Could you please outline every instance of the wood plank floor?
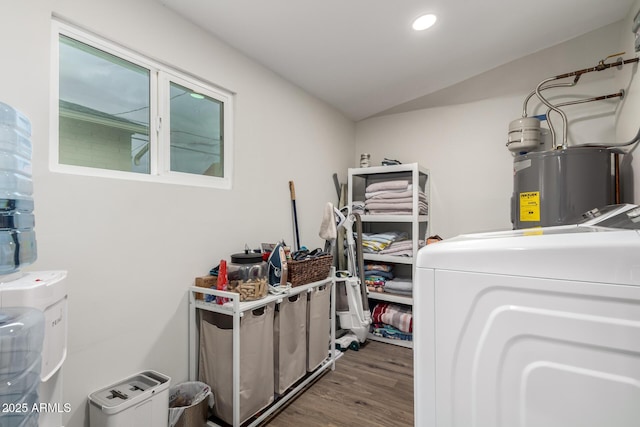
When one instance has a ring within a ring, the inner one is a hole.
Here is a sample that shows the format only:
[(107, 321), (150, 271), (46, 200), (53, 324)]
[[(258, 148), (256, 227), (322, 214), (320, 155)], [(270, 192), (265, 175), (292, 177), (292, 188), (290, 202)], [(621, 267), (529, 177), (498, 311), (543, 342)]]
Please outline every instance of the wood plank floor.
[(369, 340), (359, 351), (347, 350), (336, 363), (335, 371), (329, 370), (290, 403), (261, 425), (272, 427), (347, 427), (351, 426), (384, 427), (413, 426), (413, 369), (412, 350), (406, 348)]

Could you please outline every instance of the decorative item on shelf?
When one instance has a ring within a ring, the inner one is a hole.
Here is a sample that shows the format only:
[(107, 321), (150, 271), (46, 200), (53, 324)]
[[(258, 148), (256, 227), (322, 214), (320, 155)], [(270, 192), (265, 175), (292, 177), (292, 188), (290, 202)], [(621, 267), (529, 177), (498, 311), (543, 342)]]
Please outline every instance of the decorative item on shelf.
[(426, 242), (427, 245), (434, 243), (436, 243), (442, 240), (444, 240), (438, 235), (435, 235), (427, 237)]
[(362, 153), (364, 154), (361, 154), (360, 165), (360, 167), (364, 167), (363, 168), (371, 166), (370, 165), (370, 154), (366, 153)]

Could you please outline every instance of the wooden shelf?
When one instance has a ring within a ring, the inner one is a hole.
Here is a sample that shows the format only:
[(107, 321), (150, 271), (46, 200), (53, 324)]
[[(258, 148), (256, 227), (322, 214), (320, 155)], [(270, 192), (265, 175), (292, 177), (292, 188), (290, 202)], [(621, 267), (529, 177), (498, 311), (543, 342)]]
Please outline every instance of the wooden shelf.
[(398, 294), (394, 294), (389, 292), (369, 292), (368, 295), (369, 299), (388, 302), (398, 303), (408, 305), (413, 305), (413, 299), (411, 296), (407, 296)]

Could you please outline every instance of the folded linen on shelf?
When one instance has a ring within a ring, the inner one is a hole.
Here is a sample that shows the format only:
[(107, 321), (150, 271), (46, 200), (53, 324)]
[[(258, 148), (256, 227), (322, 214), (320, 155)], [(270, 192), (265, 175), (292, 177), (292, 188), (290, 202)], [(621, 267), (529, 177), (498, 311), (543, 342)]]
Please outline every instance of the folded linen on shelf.
[(365, 208), (372, 204), (389, 205), (399, 204), (404, 203), (411, 203), (414, 199), (411, 197), (404, 197), (400, 198), (381, 198), (365, 199)]
[(380, 272), (378, 271), (388, 272), (392, 272), (393, 268), (393, 265), (389, 264), (373, 262), (366, 262), (364, 266), (365, 268), (365, 272), (369, 271), (373, 271)]
[(365, 284), (368, 286), (380, 287), (384, 287), (386, 280), (385, 278), (378, 276), (365, 276)]
[[(413, 203), (411, 200), (402, 202), (394, 201), (390, 199), (389, 201), (373, 201), (365, 203), (365, 207), (370, 213), (374, 211), (404, 211), (409, 214), (411, 214), (413, 209)], [(426, 215), (428, 211), (428, 207), (426, 203), (422, 201), (418, 201), (418, 206), (419, 214)]]
[(393, 279), (394, 278), (394, 274), (390, 271), (372, 270), (367, 269), (366, 265), (365, 263), (365, 266), (364, 275), (366, 279), (368, 277), (381, 278), (385, 280)]
[(367, 287), (370, 292), (384, 292), (384, 288), (386, 281), (394, 278), (395, 276), (393, 272), (393, 266), (388, 264), (372, 262), (368, 262), (364, 264), (364, 279)]
[(399, 278), (394, 278), (385, 282), (385, 292), (398, 293), (404, 294), (404, 295), (408, 294), (412, 294), (413, 285), (411, 279)]
[(371, 253), (378, 253), (395, 241), (404, 240), (408, 238), (408, 233), (404, 232), (392, 232), (380, 233), (362, 233), (362, 241), (363, 251)]
[[(378, 253), (381, 255), (406, 256), (413, 256), (413, 242), (410, 240), (403, 240), (401, 241), (395, 241), (383, 249)], [(418, 247), (419, 248), (424, 245), (420, 240)]]
[(408, 180), (393, 180), (389, 181), (384, 181), (378, 182), (368, 185), (365, 189), (365, 193), (371, 193), (379, 191), (390, 190), (407, 190), (410, 184)]
[[(376, 199), (392, 199), (413, 198), (413, 192), (410, 188), (409, 190), (386, 190), (375, 192), (365, 194), (365, 200)], [(423, 191), (419, 190), (418, 193), (418, 199), (426, 201), (426, 195)]]
[(413, 295), (412, 289), (411, 291), (393, 290), (387, 290), (384, 286), (381, 291), (387, 294), (389, 294), (407, 297), (412, 297)]
[(405, 333), (392, 326), (381, 323), (373, 323), (370, 330), (373, 335), (385, 338), (392, 339), (402, 340), (407, 341), (412, 341), (412, 333)]
[(367, 288), (370, 293), (381, 293), (385, 292), (384, 289), (384, 285), (371, 285), (367, 284)]
[(375, 323), (383, 323), (391, 325), (403, 332), (412, 332), (412, 314), (411, 309), (397, 304), (387, 303), (379, 303), (372, 309), (372, 321)]
[[(366, 187), (365, 192), (364, 210), (366, 214), (399, 215), (409, 215), (413, 213), (414, 192), (413, 185), (407, 180), (393, 180), (373, 183)], [(418, 214), (424, 215), (428, 214), (427, 196), (423, 190), (418, 189), (417, 194)]]

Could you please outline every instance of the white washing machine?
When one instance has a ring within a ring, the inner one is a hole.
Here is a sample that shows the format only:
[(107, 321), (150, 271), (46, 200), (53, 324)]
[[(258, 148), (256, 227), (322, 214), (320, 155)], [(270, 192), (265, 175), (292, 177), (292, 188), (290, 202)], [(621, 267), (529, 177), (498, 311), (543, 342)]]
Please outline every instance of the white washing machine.
[(588, 217), (578, 225), (464, 235), (427, 246), (418, 252), (414, 304), (414, 400), (416, 426), (461, 427), (636, 427), (640, 425), (640, 234), (640, 208), (625, 205)]
[(39, 427), (62, 427), (62, 415), (70, 410), (69, 404), (63, 401), (62, 392), (62, 366), (67, 354), (67, 293), (65, 283), (66, 271), (44, 271), (42, 272), (18, 272), (10, 275), (0, 276), (0, 310), (4, 307), (34, 307), (44, 312), (45, 322), (42, 356), (41, 383), (39, 390)]

